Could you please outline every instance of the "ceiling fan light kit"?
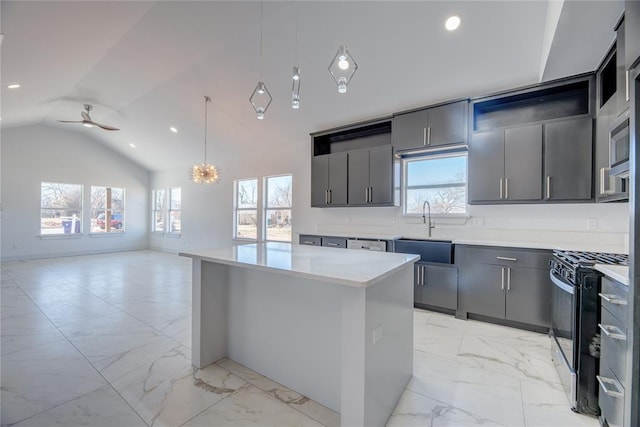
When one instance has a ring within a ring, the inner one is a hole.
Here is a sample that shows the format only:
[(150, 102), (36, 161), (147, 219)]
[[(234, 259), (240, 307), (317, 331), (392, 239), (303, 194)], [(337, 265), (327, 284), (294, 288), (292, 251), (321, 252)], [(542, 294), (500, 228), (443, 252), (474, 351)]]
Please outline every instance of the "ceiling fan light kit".
[(120, 129), (115, 127), (98, 123), (92, 120), (89, 114), (93, 107), (91, 104), (84, 104), (84, 109), (81, 113), (82, 120), (76, 121), (58, 120), (58, 122), (65, 123), (79, 123), (86, 127), (90, 128), (96, 126), (104, 130), (111, 131), (119, 131)]

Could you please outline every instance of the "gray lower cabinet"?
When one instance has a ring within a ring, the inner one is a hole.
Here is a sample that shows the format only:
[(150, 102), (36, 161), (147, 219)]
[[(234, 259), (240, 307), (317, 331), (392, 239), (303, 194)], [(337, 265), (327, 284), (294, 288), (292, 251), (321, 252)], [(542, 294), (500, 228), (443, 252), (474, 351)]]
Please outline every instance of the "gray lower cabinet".
[(640, 3), (636, 0), (626, 0), (625, 3), (625, 59), (626, 69), (632, 68), (640, 58)]
[(625, 393), (628, 386), (627, 379), (627, 356), (628, 350), (627, 345), (628, 331), (628, 291), (627, 287), (616, 281), (606, 277), (602, 279), (602, 291), (599, 295), (601, 299), (601, 321), (598, 325), (601, 333), (601, 348), (599, 373), (597, 377), (599, 385), (599, 404), (601, 411), (601, 424), (611, 427), (623, 427), (624, 423)]
[(548, 123), (544, 124), (544, 150), (545, 200), (553, 201), (574, 200), (588, 200), (592, 198), (592, 165), (593, 137), (593, 121), (591, 117), (584, 117)]
[(451, 265), (419, 262), (414, 265), (414, 301), (417, 307), (426, 306), (442, 308), (450, 310), (457, 310), (458, 277), (458, 271), (457, 267)]
[(393, 164), (392, 147), (388, 145), (368, 149), (352, 151), (348, 152), (348, 205), (364, 206), (369, 205), (392, 205), (394, 201), (393, 198)]
[(545, 328), (550, 327), (550, 319), (551, 283), (549, 277), (548, 262), (551, 257), (550, 251), (532, 250), (518, 248), (464, 247), (462, 257), (463, 261), (460, 270), (464, 291), (464, 311), (468, 313)]
[(466, 142), (468, 101), (463, 101), (456, 102), (397, 115), (393, 119), (393, 144), (396, 151), (428, 148), (451, 144), (461, 144)]
[(470, 202), (487, 202), (530, 201), (540, 200), (542, 196), (541, 180), (542, 176), (542, 124), (530, 125), (473, 134), (469, 158), (469, 196)]
[(344, 206), (347, 204), (347, 182), (348, 158), (346, 152), (341, 152), (317, 156), (312, 157), (311, 180), (311, 207)]

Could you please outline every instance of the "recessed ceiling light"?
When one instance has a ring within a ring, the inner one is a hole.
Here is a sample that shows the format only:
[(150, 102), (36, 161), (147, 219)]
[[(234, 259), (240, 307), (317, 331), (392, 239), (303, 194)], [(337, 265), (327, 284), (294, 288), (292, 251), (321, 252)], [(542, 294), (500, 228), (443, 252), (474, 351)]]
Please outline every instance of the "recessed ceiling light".
[(136, 145), (132, 143), (131, 143), (128, 145), (132, 148), (136, 148)]
[(9, 89), (16, 89), (21, 87), (21, 85), (16, 83), (14, 84), (10, 84), (6, 87)]
[(169, 128), (171, 132), (176, 133), (178, 132), (177, 128), (176, 128), (172, 126), (172, 127)]
[(459, 17), (454, 15), (454, 16), (449, 17), (446, 21), (445, 26), (447, 30), (452, 31), (456, 30), (459, 26), (461, 22), (460, 18)]

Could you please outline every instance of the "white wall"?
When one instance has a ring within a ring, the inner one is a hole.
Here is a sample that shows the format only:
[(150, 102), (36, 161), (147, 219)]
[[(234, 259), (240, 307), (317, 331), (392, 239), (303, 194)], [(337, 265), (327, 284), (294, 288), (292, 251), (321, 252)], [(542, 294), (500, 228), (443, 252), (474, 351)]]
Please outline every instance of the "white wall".
[[(1, 164), (2, 190), (2, 260), (12, 260), (143, 249), (148, 248), (149, 210), (149, 175), (148, 171), (90, 138), (91, 132), (100, 132), (100, 130), (83, 128), (73, 131), (44, 126), (26, 126), (2, 130)], [(90, 224), (90, 189), (92, 185), (125, 188), (125, 232), (99, 236), (89, 236), (87, 227), (83, 227), (85, 232), (79, 237), (40, 238), (40, 193), (42, 181), (79, 184), (84, 185), (84, 205), (82, 223)]]
[[(152, 188), (183, 187), (183, 235), (179, 240), (155, 235), (151, 237), (151, 247), (168, 251), (216, 246), (229, 243), (232, 233), (233, 179), (288, 173), (293, 173), (293, 215), (294, 239), (297, 243), (299, 233), (317, 233), (321, 234), (344, 233), (362, 236), (371, 235), (392, 235), (412, 237), (426, 236), (426, 229), (421, 218), (403, 218), (400, 207), (368, 208), (310, 208), (310, 143), (308, 134), (300, 134), (297, 141), (262, 142), (264, 149), (257, 151), (244, 151), (217, 158), (214, 164), (222, 170), (222, 182), (212, 185), (197, 185), (188, 180), (188, 164), (174, 170), (152, 174)], [(613, 203), (605, 204), (583, 203), (579, 204), (470, 206), (470, 218), (454, 220), (436, 219), (436, 229), (432, 231), (435, 238), (470, 238), (500, 240), (505, 239), (522, 241), (570, 243), (594, 243), (602, 246), (603, 250), (628, 244), (628, 203)]]

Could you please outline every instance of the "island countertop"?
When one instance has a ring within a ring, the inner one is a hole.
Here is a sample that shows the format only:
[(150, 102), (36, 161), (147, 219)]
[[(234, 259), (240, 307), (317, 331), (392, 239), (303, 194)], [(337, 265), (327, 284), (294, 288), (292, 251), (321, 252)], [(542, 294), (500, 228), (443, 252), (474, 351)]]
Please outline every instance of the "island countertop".
[(349, 249), (341, 250), (325, 247), (318, 247), (286, 243), (268, 242), (251, 244), (231, 245), (219, 248), (196, 250), (188, 252), (179, 252), (180, 256), (212, 262), (241, 267), (270, 271), (337, 284), (356, 287), (367, 287), (375, 284), (407, 264), (415, 262), (420, 258), (416, 255), (384, 252), (386, 253)]

